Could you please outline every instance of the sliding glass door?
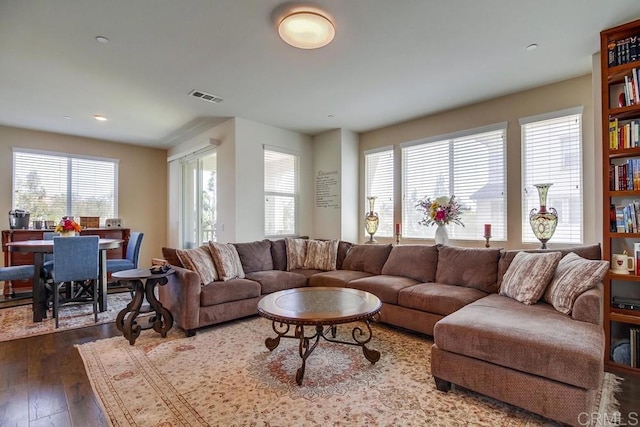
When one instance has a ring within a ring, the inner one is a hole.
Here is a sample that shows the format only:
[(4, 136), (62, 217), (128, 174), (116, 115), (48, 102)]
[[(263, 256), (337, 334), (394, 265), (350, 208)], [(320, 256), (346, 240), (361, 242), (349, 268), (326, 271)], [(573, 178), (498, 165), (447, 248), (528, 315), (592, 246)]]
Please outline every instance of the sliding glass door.
[(217, 163), (215, 151), (188, 158), (182, 159), (182, 183), (183, 187), (182, 208), (182, 248), (194, 248), (209, 241), (216, 241), (216, 168)]

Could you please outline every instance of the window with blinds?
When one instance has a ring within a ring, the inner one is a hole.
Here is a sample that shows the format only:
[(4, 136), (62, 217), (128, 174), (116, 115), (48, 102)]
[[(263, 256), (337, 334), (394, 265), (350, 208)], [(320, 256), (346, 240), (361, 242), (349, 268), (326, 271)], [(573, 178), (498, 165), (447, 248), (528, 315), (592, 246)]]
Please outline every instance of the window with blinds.
[[(378, 214), (380, 222), (376, 236), (385, 237), (393, 237), (394, 229), (393, 220), (394, 216), (394, 156), (393, 147), (386, 147), (381, 149), (365, 151), (365, 207), (368, 212), (369, 208), (368, 197), (375, 196), (375, 210)], [(365, 231), (365, 237), (370, 237)]]
[(425, 197), (433, 198), (455, 195), (462, 208), (461, 220), (465, 227), (453, 223), (448, 226), (449, 237), (458, 240), (476, 240), (483, 241), (484, 224), (492, 224), (492, 238), (498, 240), (506, 240), (506, 172), (505, 165), (506, 123), (498, 124), (442, 137), (402, 144), (402, 227), (403, 237), (414, 238), (434, 238), (436, 226), (419, 225), (423, 214), (415, 208), (419, 200)]
[(539, 116), (521, 119), (522, 163), (522, 182), (524, 187), (522, 203), (522, 241), (530, 243), (538, 242), (529, 225), (530, 210), (539, 208), (539, 199), (537, 190), (534, 184), (545, 183), (552, 183), (547, 196), (547, 206), (555, 208), (558, 213), (558, 225), (551, 241), (559, 243), (583, 243), (582, 207), (583, 203), (582, 186), (581, 120), (582, 116), (582, 107)]
[(13, 207), (28, 210), (31, 214), (31, 219), (58, 220), (63, 216), (97, 216), (103, 219), (117, 217), (117, 160), (80, 157), (47, 152), (14, 150), (13, 157)]
[(299, 157), (295, 154), (282, 151), (278, 149), (264, 147), (264, 180), (265, 202), (265, 237), (276, 237), (289, 236), (298, 234), (297, 224), (298, 202), (298, 169)]

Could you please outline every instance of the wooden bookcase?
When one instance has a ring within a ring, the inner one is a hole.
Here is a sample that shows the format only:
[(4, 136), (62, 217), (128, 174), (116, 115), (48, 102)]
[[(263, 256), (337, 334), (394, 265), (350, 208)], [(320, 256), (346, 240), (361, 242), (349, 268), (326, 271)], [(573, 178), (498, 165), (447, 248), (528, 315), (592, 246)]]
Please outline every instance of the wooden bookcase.
[[(640, 243), (640, 229), (631, 228), (622, 233), (615, 225), (616, 215), (611, 215), (613, 206), (628, 206), (635, 201), (640, 201), (640, 169), (633, 175), (632, 170), (633, 162), (637, 161), (640, 168), (640, 143), (624, 137), (611, 140), (611, 133), (622, 136), (615, 128), (616, 120), (619, 128), (636, 120), (640, 120), (640, 98), (631, 103), (628, 97), (620, 98), (626, 84), (625, 77), (633, 82), (633, 76), (636, 69), (640, 72), (640, 19), (601, 32), (601, 90), (602, 112), (603, 176), (603, 258), (611, 262), (613, 253), (622, 253), (625, 249), (630, 256), (634, 256), (634, 243)], [(640, 275), (635, 271), (628, 275), (608, 273), (603, 281), (604, 293), (605, 365), (635, 372), (640, 372), (640, 368), (634, 368), (625, 364), (617, 363), (612, 360), (612, 348), (619, 340), (630, 339), (630, 329), (640, 327), (640, 311), (614, 307), (614, 297), (640, 299)], [(612, 166), (624, 165), (631, 170), (630, 181), (625, 184), (618, 181), (618, 188), (615, 187), (615, 175), (612, 171)], [(630, 38), (639, 35), (636, 49), (632, 45)], [(635, 220), (640, 224), (640, 216)]]

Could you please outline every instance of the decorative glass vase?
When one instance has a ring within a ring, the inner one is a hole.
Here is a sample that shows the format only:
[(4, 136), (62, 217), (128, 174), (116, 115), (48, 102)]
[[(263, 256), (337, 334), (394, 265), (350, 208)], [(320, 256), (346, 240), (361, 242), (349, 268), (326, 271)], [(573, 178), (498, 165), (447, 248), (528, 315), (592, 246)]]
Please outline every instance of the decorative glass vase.
[(435, 233), (435, 238), (434, 236), (435, 242), (436, 244), (447, 245), (448, 245), (449, 241), (448, 230), (446, 225), (444, 224), (438, 224)]
[(540, 207), (537, 209), (532, 209), (529, 216), (530, 224), (533, 232), (536, 237), (541, 243), (540, 249), (547, 249), (546, 244), (547, 242), (553, 235), (557, 226), (558, 218), (557, 212), (555, 208), (546, 208), (548, 189), (553, 184), (549, 183), (545, 184), (534, 184), (538, 191)]
[(370, 236), (369, 240), (366, 243), (372, 244), (377, 242), (376, 241), (373, 236), (376, 233), (379, 226), (379, 220), (378, 213), (374, 212), (374, 208), (376, 196), (371, 196), (366, 198), (369, 202), (369, 211), (365, 217), (365, 230)]

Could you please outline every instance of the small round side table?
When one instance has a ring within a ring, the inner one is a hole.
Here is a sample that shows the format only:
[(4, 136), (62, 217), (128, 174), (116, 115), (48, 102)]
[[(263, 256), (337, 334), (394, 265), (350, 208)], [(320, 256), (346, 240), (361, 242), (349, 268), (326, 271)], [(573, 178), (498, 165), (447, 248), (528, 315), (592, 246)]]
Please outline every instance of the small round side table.
[[(159, 302), (155, 296), (155, 287), (158, 285), (165, 285), (168, 281), (167, 277), (175, 273), (173, 268), (163, 273), (151, 273), (149, 269), (131, 269), (112, 273), (113, 278), (118, 280), (122, 285), (130, 287), (133, 291), (133, 299), (126, 307), (119, 312), (116, 318), (116, 326), (123, 334), (132, 346), (140, 334), (142, 327), (136, 320), (138, 315), (146, 313), (153, 313), (150, 318), (150, 322), (154, 330), (159, 333), (164, 339), (173, 325), (173, 317), (170, 311)], [(143, 305), (145, 298), (148, 304)]]

